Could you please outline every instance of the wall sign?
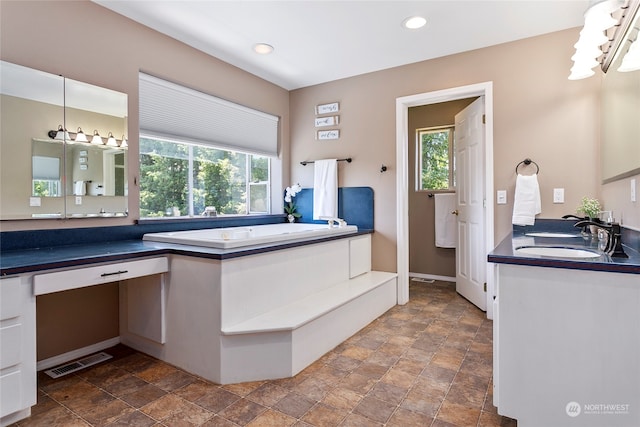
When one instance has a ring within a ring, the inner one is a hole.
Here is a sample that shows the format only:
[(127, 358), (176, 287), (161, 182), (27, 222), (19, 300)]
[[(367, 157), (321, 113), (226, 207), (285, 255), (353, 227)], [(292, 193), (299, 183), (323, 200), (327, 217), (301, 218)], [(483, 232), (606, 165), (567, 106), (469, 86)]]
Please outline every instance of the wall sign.
[(339, 111), (339, 105), (338, 101), (333, 103), (324, 104), (318, 105), (316, 107), (316, 114), (318, 115), (335, 113)]
[(332, 140), (339, 139), (339, 136), (340, 132), (337, 128), (332, 130), (327, 130), (317, 131), (317, 139), (320, 140)]
[(339, 122), (339, 116), (329, 116), (325, 117), (319, 117), (315, 118), (315, 127), (333, 126), (338, 124)]

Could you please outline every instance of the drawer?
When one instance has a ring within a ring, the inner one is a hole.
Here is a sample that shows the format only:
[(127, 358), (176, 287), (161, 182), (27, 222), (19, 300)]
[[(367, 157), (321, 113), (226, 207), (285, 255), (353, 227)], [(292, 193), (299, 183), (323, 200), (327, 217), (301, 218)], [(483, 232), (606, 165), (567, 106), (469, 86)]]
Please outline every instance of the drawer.
[(22, 372), (18, 370), (0, 376), (0, 400), (2, 403), (0, 406), (0, 417), (25, 409), (22, 403)]
[(0, 321), (20, 316), (22, 307), (20, 290), (21, 280), (17, 277), (12, 278), (8, 278), (0, 280)]
[(22, 324), (19, 323), (8, 326), (0, 327), (0, 369), (4, 369), (10, 366), (19, 364), (22, 360), (22, 339), (23, 329)]
[(109, 264), (50, 273), (47, 273), (34, 276), (34, 294), (39, 295), (96, 285), (155, 274), (163, 273), (168, 271), (168, 261), (166, 257), (155, 258)]

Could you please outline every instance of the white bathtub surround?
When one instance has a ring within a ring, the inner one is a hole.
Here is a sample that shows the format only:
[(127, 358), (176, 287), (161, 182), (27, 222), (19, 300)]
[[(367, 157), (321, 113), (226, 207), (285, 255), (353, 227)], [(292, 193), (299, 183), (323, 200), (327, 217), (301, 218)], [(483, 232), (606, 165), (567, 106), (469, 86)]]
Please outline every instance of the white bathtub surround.
[[(371, 271), (371, 235), (366, 234), (220, 261), (186, 256), (172, 256), (166, 304), (166, 343), (162, 345), (140, 337), (128, 331), (126, 310), (121, 310), (121, 335), (123, 343), (215, 382), (223, 384), (290, 377), (303, 369), (396, 304), (397, 274)], [(126, 292), (121, 292), (122, 303), (126, 303)]]
[(302, 240), (313, 240), (343, 234), (351, 234), (358, 231), (357, 226), (331, 227), (331, 224), (315, 224), (299, 223), (291, 224), (282, 223), (242, 227), (219, 228), (173, 232), (151, 233), (144, 235), (143, 240), (217, 248), (224, 249), (258, 245), (277, 244)]
[(337, 159), (325, 159), (314, 161), (314, 184), (313, 219), (316, 220), (322, 217), (338, 217), (338, 187), (337, 164)]

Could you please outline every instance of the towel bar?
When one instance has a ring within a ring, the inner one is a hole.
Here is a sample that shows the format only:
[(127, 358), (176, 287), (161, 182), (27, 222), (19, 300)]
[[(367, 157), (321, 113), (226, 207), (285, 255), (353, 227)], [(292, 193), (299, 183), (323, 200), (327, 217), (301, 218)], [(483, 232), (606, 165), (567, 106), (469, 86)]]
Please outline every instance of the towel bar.
[[(352, 158), (350, 156), (349, 158), (339, 159), (336, 160), (339, 161), (347, 161), (345, 162), (350, 163), (352, 162)], [(305, 166), (310, 163), (315, 163), (315, 161), (303, 161), (299, 163), (304, 166)]]

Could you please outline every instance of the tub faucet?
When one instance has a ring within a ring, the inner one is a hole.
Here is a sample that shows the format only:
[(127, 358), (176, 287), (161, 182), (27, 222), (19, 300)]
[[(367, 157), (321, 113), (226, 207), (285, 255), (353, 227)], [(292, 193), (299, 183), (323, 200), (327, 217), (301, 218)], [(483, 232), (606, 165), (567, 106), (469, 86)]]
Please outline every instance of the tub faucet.
[(345, 227), (348, 223), (343, 219), (342, 219), (335, 217), (326, 217), (322, 216), (324, 217), (319, 217), (320, 220), (327, 220), (328, 222), (329, 228), (333, 228), (337, 222), (339, 228)]
[(579, 221), (573, 226), (579, 227), (593, 225), (607, 231), (607, 243), (604, 251), (613, 258), (628, 258), (628, 255), (624, 252), (621, 240), (621, 228), (619, 223), (613, 222), (611, 223), (599, 222), (588, 220), (582, 220), (584, 221)]
[(207, 206), (203, 212), (202, 211), (202, 216), (211, 217), (216, 217), (217, 215), (217, 211), (215, 207), (216, 206)]

